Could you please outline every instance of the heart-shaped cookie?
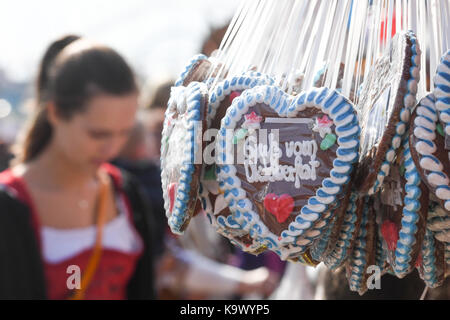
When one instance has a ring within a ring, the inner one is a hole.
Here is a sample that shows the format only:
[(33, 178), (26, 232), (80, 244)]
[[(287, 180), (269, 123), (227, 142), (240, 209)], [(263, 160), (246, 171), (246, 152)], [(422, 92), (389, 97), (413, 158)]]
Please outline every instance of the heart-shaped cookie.
[(202, 138), (206, 125), (207, 87), (204, 83), (194, 82), (187, 87), (173, 87), (171, 96), (166, 113), (161, 144), (161, 179), (166, 213), (172, 232), (180, 234), (184, 231), (195, 212), (195, 208), (198, 194), (199, 180), (201, 168), (201, 159), (197, 159), (203, 148)]
[(438, 115), (435, 103), (435, 98), (433, 94), (429, 94), (420, 101), (413, 114), (411, 122), (411, 132), (409, 141), (412, 157), (420, 175), (423, 181), (437, 198), (443, 208), (450, 212), (450, 179), (449, 181), (450, 167), (449, 153), (445, 148), (445, 139), (443, 133), (437, 130), (438, 122)]
[[(257, 238), (270, 249), (275, 251), (294, 244), (298, 253), (304, 252), (314, 239), (320, 236), (320, 230), (327, 224), (317, 224), (342, 193), (343, 187), (348, 183), (353, 164), (357, 160), (359, 143), (359, 128), (357, 118), (352, 104), (337, 91), (325, 88), (315, 89), (302, 93), (297, 96), (291, 96), (274, 86), (259, 86), (243, 92), (241, 96), (235, 98), (222, 121), (218, 136), (217, 153), (218, 176), (234, 218), (247, 229), (252, 237)], [(264, 200), (269, 193), (280, 195), (286, 194), (293, 198), (294, 206), (291, 214), (282, 223), (264, 207)], [(247, 135), (236, 144), (233, 143), (233, 135), (243, 128), (247, 130)], [(335, 137), (335, 144), (328, 143), (330, 135)]]
[(437, 68), (436, 74), (434, 78), (435, 89), (434, 90), (434, 94), (436, 98), (436, 109), (438, 110), (439, 116), (441, 123), (444, 127), (445, 137), (445, 146), (446, 150), (450, 150), (450, 49), (442, 57), (440, 63)]
[(390, 167), (396, 156), (409, 122), (411, 109), (416, 105), (417, 84), (419, 80), (420, 68), (420, 49), (415, 35), (411, 32), (400, 32), (392, 40), (384, 55), (375, 62), (363, 83), (357, 106), (361, 115), (361, 145), (358, 172), (355, 182), (355, 189), (363, 194), (374, 194), (382, 185), (384, 177), (388, 175)]

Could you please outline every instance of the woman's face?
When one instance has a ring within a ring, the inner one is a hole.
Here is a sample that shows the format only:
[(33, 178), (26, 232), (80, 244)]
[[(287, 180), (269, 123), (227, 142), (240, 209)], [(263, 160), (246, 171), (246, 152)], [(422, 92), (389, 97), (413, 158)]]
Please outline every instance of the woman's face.
[(52, 122), (54, 137), (54, 143), (58, 151), (63, 158), (75, 165), (88, 170), (96, 170), (102, 163), (110, 160), (117, 156), (127, 139), (135, 123), (135, 116), (138, 104), (138, 94), (135, 93), (121, 96), (111, 95), (101, 95), (91, 98), (83, 111), (73, 114), (69, 120), (65, 120), (56, 116)]

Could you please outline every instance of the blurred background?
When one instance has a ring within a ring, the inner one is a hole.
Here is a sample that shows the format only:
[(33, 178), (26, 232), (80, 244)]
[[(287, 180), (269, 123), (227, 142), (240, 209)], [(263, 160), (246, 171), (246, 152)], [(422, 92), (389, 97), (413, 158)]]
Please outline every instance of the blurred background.
[(25, 117), (26, 102), (33, 96), (32, 85), (37, 73), (39, 61), (50, 42), (67, 33), (78, 34), (112, 47), (122, 54), (135, 70), (142, 85), (176, 77), (191, 56), (201, 51), (202, 44), (213, 29), (219, 28), (228, 22), (239, 4), (239, 0), (220, 0), (216, 1), (198, 0), (183, 1), (179, 0), (132, 0), (124, 1), (90, 0), (65, 1), (49, 0), (32, 1), (20, 0), (1, 0), (0, 8), (0, 140), (11, 142)]

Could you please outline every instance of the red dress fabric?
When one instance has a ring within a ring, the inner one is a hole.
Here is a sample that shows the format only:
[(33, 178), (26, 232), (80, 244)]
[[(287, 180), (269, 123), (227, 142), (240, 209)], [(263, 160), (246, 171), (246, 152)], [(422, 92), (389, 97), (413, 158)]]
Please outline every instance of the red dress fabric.
[[(73, 291), (68, 288), (75, 283), (74, 278), (75, 272), (68, 267), (72, 266), (78, 266), (82, 277), (85, 269), (92, 254), (93, 248), (85, 250), (70, 258), (58, 263), (48, 263), (42, 256), (42, 244), (40, 233), (41, 228), (36, 210), (25, 184), (21, 178), (13, 175), (10, 169), (0, 173), (0, 184), (5, 186), (20, 200), (29, 206), (34, 230), (41, 248), (41, 256), (44, 266), (47, 288), (47, 295), (49, 299), (67, 299)], [(107, 300), (126, 299), (126, 291), (127, 285), (134, 272), (138, 260), (143, 251), (141, 245), (141, 250), (134, 253), (127, 253), (112, 249), (107, 249), (103, 248), (99, 264), (91, 282), (85, 293), (85, 299)], [(109, 164), (105, 164), (101, 167), (108, 172), (113, 179), (114, 184), (120, 188), (121, 182), (120, 171), (115, 167)], [(140, 241), (140, 237), (135, 228), (132, 218), (130, 206), (128, 199), (122, 192), (120, 195), (126, 203), (126, 214)]]

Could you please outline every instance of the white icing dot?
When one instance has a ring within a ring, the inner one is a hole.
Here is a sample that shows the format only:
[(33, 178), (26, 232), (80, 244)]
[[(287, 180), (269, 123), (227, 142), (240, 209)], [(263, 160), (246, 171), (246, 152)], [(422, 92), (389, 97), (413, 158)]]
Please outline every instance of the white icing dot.
[(415, 105), (416, 101), (415, 97), (413, 95), (409, 94), (405, 96), (404, 101), (405, 107), (410, 108), (411, 108)]
[(301, 246), (304, 245), (308, 245), (311, 241), (308, 239), (299, 239), (301, 240), (297, 241), (297, 244)]
[(423, 117), (416, 117), (414, 121), (414, 124), (417, 126), (421, 126), (429, 129), (434, 131), (435, 127), (435, 123), (431, 122), (427, 119)]
[(438, 163), (434, 161), (429, 158), (422, 158), (420, 161), (420, 163), (421, 167), (427, 170), (432, 171), (442, 171), (443, 167), (441, 163), (440, 162)]
[[(437, 117), (436, 112), (432, 112), (430, 109), (420, 106), (417, 109), (416, 113), (421, 116), (425, 116), (429, 118), (433, 121), (435, 122), (437, 121)], [(423, 99), (421, 102), (421, 104), (429, 106), (430, 108), (434, 110), (434, 106), (427, 103), (428, 101), (429, 100), (424, 101)]]
[(330, 204), (335, 201), (336, 198), (334, 196), (326, 197), (322, 197), (316, 196), (317, 199), (321, 202), (325, 204)]
[(429, 144), (422, 141), (419, 141), (416, 145), (415, 147), (418, 152), (423, 155), (429, 155), (433, 154), (436, 150), (436, 146), (432, 141), (431, 143), (432, 145), (430, 146)]
[(419, 68), (416, 67), (415, 66), (411, 72), (412, 76), (417, 79), (420, 77), (420, 72)]
[(418, 81), (411, 80), (410, 82), (409, 80), (408, 87), (409, 91), (414, 95), (416, 94), (418, 89), (417, 82)]
[(396, 129), (396, 133), (400, 135), (403, 135), (406, 129), (406, 125), (403, 123), (401, 123), (397, 125)]
[(318, 230), (309, 230), (306, 234), (306, 236), (311, 237), (317, 237), (322, 233)]
[(450, 200), (450, 190), (447, 188), (438, 188), (436, 191), (436, 196), (440, 199), (446, 200)]
[(416, 127), (414, 130), (414, 135), (419, 138), (421, 139), (428, 140), (434, 140), (436, 136), (434, 131), (430, 132), (420, 127)]
[(430, 184), (431, 184), (434, 186), (444, 185), (448, 185), (449, 181), (450, 180), (446, 177), (442, 177), (444, 176), (434, 173), (430, 173), (427, 177), (428, 180)]
[(395, 151), (391, 149), (386, 153), (386, 159), (390, 162), (392, 162), (394, 158), (395, 154)]
[[(450, 114), (442, 112), (441, 114), (440, 112), (440, 119), (445, 123), (446, 123), (450, 122)], [(441, 109), (449, 109), (450, 109), (450, 105), (447, 105), (446, 108), (445, 107)], [(444, 110), (440, 110), (442, 111)]]
[(400, 116), (400, 119), (404, 122), (406, 123), (409, 122), (410, 117), (410, 113), (408, 109), (402, 109)]
[(401, 142), (401, 138), (399, 137), (394, 137), (393, 141), (392, 142), (393, 147), (396, 149), (398, 149), (400, 146)]

